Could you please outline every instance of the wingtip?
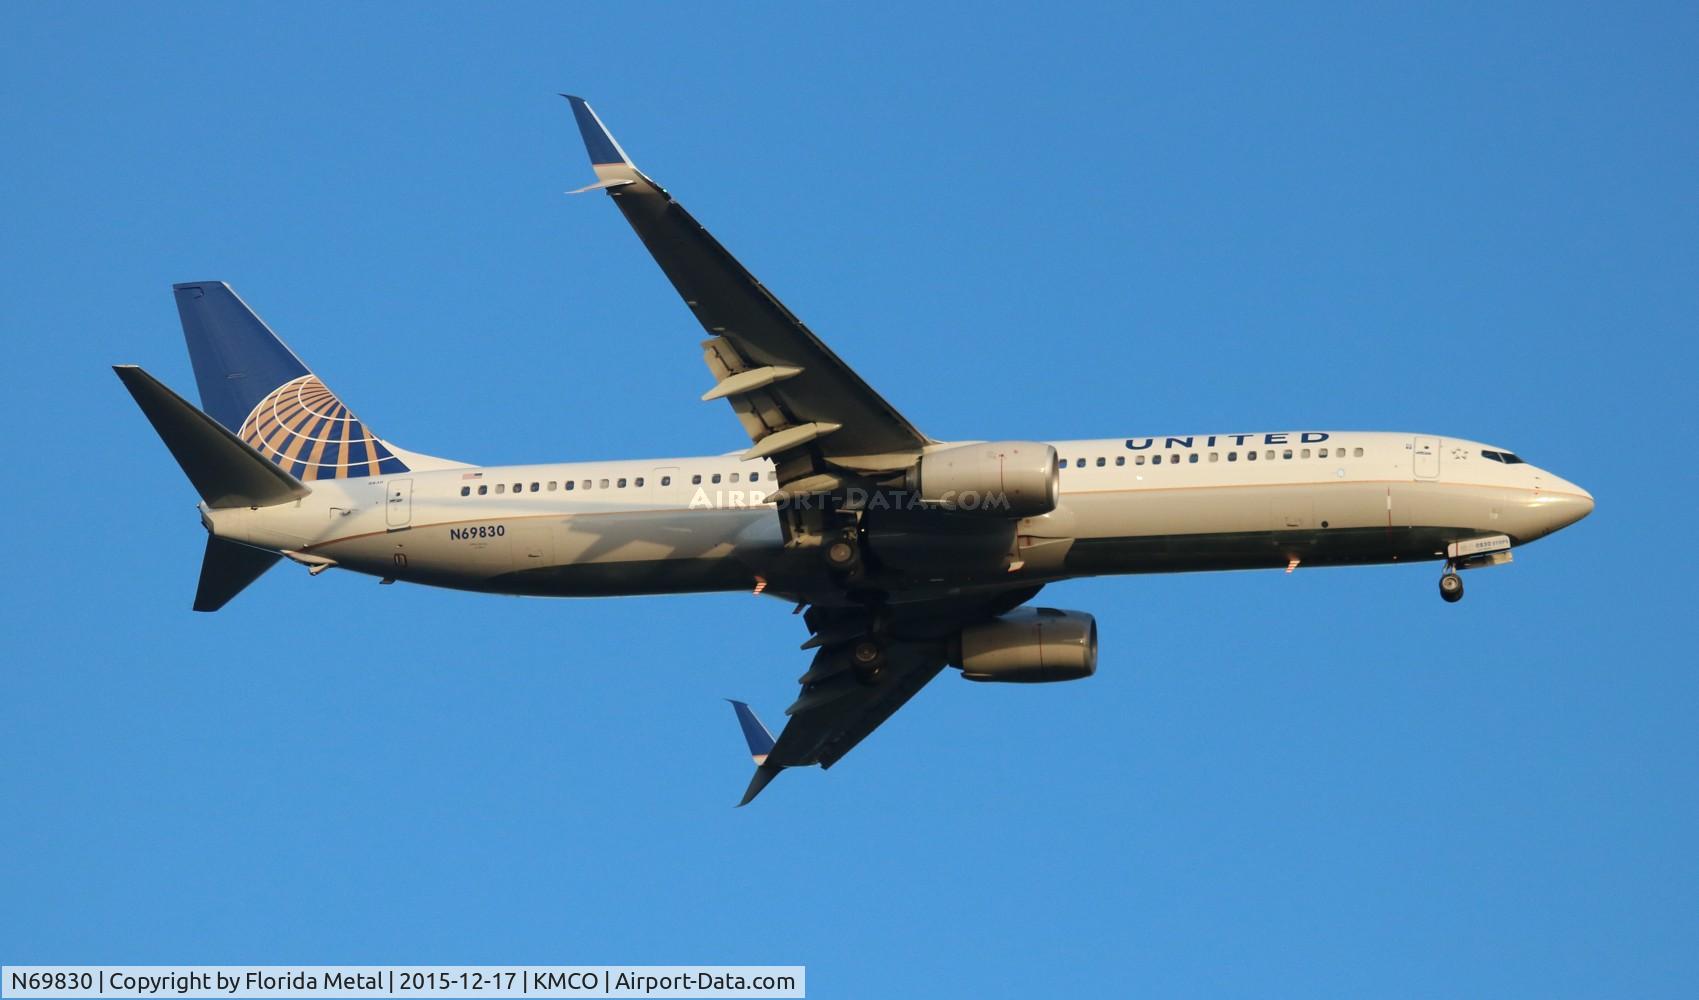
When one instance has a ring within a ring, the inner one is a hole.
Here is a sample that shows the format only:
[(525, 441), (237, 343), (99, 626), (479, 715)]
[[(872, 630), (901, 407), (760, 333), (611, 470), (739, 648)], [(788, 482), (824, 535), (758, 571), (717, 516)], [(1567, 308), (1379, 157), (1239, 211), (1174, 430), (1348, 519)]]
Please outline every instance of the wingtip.
[(737, 808), (745, 806), (755, 799), (772, 781), (783, 768), (777, 765), (762, 764), (758, 766)]

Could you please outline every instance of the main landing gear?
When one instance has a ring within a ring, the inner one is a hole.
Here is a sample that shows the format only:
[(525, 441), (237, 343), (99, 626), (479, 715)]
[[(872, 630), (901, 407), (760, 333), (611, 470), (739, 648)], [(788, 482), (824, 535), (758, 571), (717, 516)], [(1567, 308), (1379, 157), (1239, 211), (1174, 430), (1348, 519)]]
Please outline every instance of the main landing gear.
[(1439, 583), (1441, 598), (1448, 603), (1455, 603), (1461, 600), (1464, 594), (1464, 588), (1462, 579), (1448, 562)]
[(833, 537), (829, 538), (823, 548), (822, 556), (828, 567), (835, 571), (847, 574), (853, 572), (860, 564), (860, 547), (855, 529), (851, 527), (840, 532)]
[(850, 657), (853, 670), (857, 680), (864, 685), (876, 684), (883, 673), (886, 662), (885, 649), (873, 638), (864, 638), (855, 642), (850, 649)]

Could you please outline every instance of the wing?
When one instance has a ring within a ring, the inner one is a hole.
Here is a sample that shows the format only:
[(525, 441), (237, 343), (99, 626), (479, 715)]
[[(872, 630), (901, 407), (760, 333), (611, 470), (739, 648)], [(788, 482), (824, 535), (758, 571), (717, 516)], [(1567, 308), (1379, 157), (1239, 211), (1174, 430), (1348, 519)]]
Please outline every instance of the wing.
[(774, 741), (744, 702), (733, 702), (757, 768), (739, 806), (749, 803), (785, 768), (815, 765), (830, 768), (895, 713), (951, 662), (952, 637), (966, 624), (1004, 613), (1037, 595), (1039, 587), (1029, 586), (974, 599), (926, 602), (878, 612), (857, 608), (813, 608), (806, 619), (814, 635), (803, 647), (817, 650), (809, 670), (799, 679), (802, 692), (786, 712), (789, 722)]
[(870, 387), (758, 281), (661, 187), (636, 168), (585, 101), (567, 95), (599, 181), (581, 191), (606, 190), (710, 337), (703, 345), (706, 363), (717, 382), (702, 399), (727, 398), (753, 442), (744, 459), (771, 458), (777, 463), (779, 484), (791, 492), (828, 492), (843, 485), (845, 476), (905, 469), (929, 440)]

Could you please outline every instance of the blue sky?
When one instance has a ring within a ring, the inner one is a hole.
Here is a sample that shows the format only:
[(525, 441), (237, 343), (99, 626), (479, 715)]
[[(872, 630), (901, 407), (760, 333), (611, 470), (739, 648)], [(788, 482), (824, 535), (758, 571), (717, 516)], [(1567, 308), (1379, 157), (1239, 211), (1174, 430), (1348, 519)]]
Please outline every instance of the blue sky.
[[(8, 652), (0, 710), (0, 959), (8, 963), (805, 963), (814, 996), (1035, 994), (1672, 996), (1699, 978), (1699, 819), (1687, 508), (1699, 251), (1699, 16), (1691, 5), (1194, 6), (985, 9), (984, 5), (298, 6), (285, 15), (224, 7), (14, 6), (0, 48), (1, 327), (13, 356), (6, 425), (45, 431), (7, 444), (8, 570), (0, 584)], [(1413, 429), (1493, 441), (1592, 489), (1598, 512), (1441, 603), (1432, 566), (1090, 580), (1051, 587), (1045, 602), (1096, 613), (1105, 645), (1095, 679), (1050, 687), (980, 686), (945, 675), (831, 773), (787, 773), (752, 809), (732, 810), (749, 770), (726, 695), (778, 719), (804, 663), (802, 628), (777, 601), (734, 595), (566, 603), (470, 596), (280, 567), (216, 616), (189, 612), (202, 538), (189, 488), (105, 366), (138, 361), (186, 393), (193, 384), (168, 289), (173, 280), (227, 279), (378, 432), (407, 448), (483, 462), (705, 454), (741, 446), (731, 414), (701, 402), (700, 331), (606, 198), (561, 196), (592, 179), (559, 90), (586, 94), (630, 153), (871, 382), (933, 437), (1047, 438), (1313, 428)]]

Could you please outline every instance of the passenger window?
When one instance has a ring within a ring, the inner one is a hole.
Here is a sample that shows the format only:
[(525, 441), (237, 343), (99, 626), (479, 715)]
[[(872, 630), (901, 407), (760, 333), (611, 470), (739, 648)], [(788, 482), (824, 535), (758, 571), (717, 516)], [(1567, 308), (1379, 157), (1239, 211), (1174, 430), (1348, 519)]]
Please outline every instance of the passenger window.
[(671, 481), (671, 476), (663, 476), (660, 485), (665, 486), (669, 486)]
[(1325, 458), (1329, 457), (1329, 449), (1325, 448), (1319, 449), (1318, 457), (1326, 459)]
[(637, 477), (634, 481), (634, 486), (639, 488), (643, 487), (645, 482), (643, 477)]
[(480, 485), (478, 488), (478, 493), (480, 496), (487, 495), (488, 491), (488, 485)]
[(593, 484), (591, 479), (584, 479), (581, 484), (581, 488), (587, 490), (591, 489)]
[(1271, 461), (1275, 459), (1277, 453), (1271, 449), (1265, 452), (1265, 460)]
[(759, 478), (759, 472), (750, 472), (748, 476), (748, 482), (756, 482)]
[(696, 485), (700, 485), (702, 482), (702, 477), (699, 473), (692, 476), (692, 484)]
[(1227, 462), (1236, 462), (1238, 458), (1236, 451), (1230, 451), (1227, 455)]
[(717, 484), (721, 483), (722, 479), (722, 475), (720, 473), (716, 473), (711, 475), (711, 481), (713, 484)]
[(599, 488), (604, 489), (609, 488), (609, 479), (604, 478), (599, 481)]
[(1106, 459), (1102, 457), (1098, 457), (1095, 463), (1097, 467), (1104, 467), (1106, 464)]
[(1076, 467), (1081, 468), (1085, 467), (1086, 463), (1086, 458), (1080, 458), (1076, 460)]
[(555, 491), (557, 488), (557, 481), (547, 481), (547, 491)]
[(1283, 459), (1288, 460), (1293, 458), (1293, 449), (1285, 449), (1283, 452)]
[(735, 472), (730, 475), (730, 483), (739, 483), (740, 474)]
[(617, 481), (617, 488), (626, 488), (627, 484), (627, 480), (624, 478), (619, 478)]
[(1248, 461), (1255, 461), (1258, 457), (1258, 453), (1253, 450), (1247, 452), (1246, 459)]
[(1158, 465), (1162, 464), (1163, 460), (1163, 455), (1156, 455), (1152, 457), (1152, 465)]
[(572, 491), (575, 487), (575, 481), (567, 480), (564, 484), (564, 489), (567, 491)]
[(1300, 457), (1306, 459), (1311, 458), (1311, 453), (1310, 449), (1301, 449)]
[(1194, 452), (1189, 454), (1188, 458), (1188, 462), (1195, 465), (1199, 460), (1199, 454)]
[(497, 484), (495, 492), (499, 495), (505, 493), (506, 484)]
[(1135, 457), (1135, 465), (1141, 466), (1146, 464), (1146, 459), (1144, 455), (1139, 455)]
[(534, 493), (540, 491), (540, 482), (532, 482), (530, 485), (530, 491)]
[(464, 497), (470, 495), (470, 486), (462, 486), (461, 488), (460, 495)]
[(517, 494), (523, 491), (523, 483), (514, 483), (512, 487), (512, 491)]
[(1356, 447), (1353, 451), (1353, 457), (1362, 457), (1364, 453), (1364, 449), (1360, 447)]
[(1209, 461), (1213, 463), (1219, 462), (1220, 458), (1220, 454), (1212, 451), (1209, 455)]
[(1124, 456), (1117, 456), (1116, 458), (1115, 465), (1118, 467), (1124, 466), (1126, 461)]

